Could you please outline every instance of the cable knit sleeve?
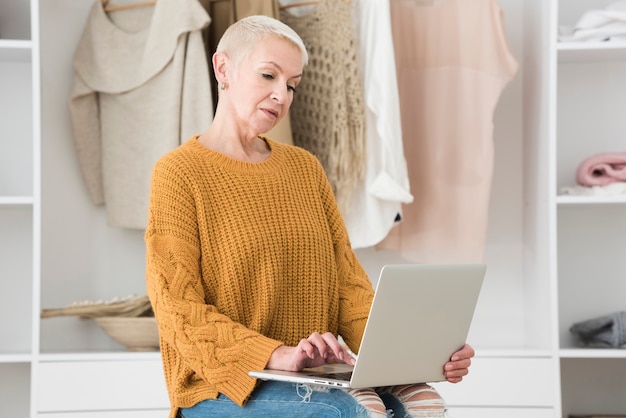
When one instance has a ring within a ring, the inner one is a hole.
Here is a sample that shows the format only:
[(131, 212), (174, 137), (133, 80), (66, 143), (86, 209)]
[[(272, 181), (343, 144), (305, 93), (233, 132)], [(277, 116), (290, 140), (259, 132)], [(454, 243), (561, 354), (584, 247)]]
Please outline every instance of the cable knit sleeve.
[(339, 281), (339, 332), (353, 352), (358, 352), (374, 294), (371, 282), (365, 271), (353, 251), (345, 225), (328, 181), (323, 178), (320, 182), (320, 190), (332, 235)]
[(162, 158), (155, 166), (152, 179), (149, 221), (145, 236), (147, 253), (147, 290), (158, 322), (165, 373), (172, 405), (190, 406), (202, 399), (215, 398), (219, 392), (226, 395), (241, 406), (254, 387), (256, 381), (247, 375), (248, 370), (263, 368), (273, 352), (281, 343), (251, 330), (219, 313), (215, 307), (207, 303), (204, 286), (201, 277), (201, 257), (193, 185), (189, 177), (173, 158)]

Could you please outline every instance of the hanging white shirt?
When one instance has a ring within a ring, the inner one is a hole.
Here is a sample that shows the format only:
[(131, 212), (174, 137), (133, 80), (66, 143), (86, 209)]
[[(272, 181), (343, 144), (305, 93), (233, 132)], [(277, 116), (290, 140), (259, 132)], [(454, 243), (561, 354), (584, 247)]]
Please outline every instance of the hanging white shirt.
[(358, 44), (359, 62), (365, 99), (366, 141), (366, 172), (364, 178), (358, 185), (351, 198), (350, 205), (344, 218), (353, 248), (361, 248), (374, 246), (385, 238), (401, 213), (403, 203), (410, 203), (414, 200), (410, 192), (408, 173), (403, 148), (399, 101), (389, 2), (382, 0), (352, 0), (352, 15)]

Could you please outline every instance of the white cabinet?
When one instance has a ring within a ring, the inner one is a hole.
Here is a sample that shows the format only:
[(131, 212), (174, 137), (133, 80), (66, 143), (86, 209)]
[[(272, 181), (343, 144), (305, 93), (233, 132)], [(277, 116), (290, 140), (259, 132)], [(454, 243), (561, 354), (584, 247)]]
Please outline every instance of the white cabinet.
[(37, 178), (39, 170), (39, 161), (37, 154), (39, 146), (38, 126), (38, 65), (37, 32), (31, 27), (31, 16), (36, 16), (37, 11), (27, 0), (0, 0), (0, 392), (3, 400), (0, 404), (0, 416), (28, 417), (31, 399), (30, 392), (33, 353), (36, 333), (33, 318), (36, 302), (36, 283), (38, 273), (39, 201)]
[(448, 418), (521, 418), (554, 418), (554, 410), (550, 408), (464, 408), (452, 407), (448, 409)]
[(36, 418), (167, 418), (169, 413), (169, 409), (165, 410), (155, 410), (133, 411), (117, 411), (113, 412), (109, 411), (91, 412), (79, 412), (67, 413), (69, 412), (39, 414)]
[[(572, 185), (577, 166), (587, 157), (602, 152), (626, 152), (626, 120), (623, 109), (626, 104), (626, 43), (611, 41), (602, 43), (556, 43), (554, 76), (556, 81), (553, 92), (555, 109), (554, 156), (556, 235), (554, 239), (557, 250), (558, 323), (563, 415), (589, 413), (626, 414), (625, 384), (621, 378), (626, 371), (626, 351), (613, 349), (598, 350), (578, 347), (568, 328), (574, 323), (626, 309), (626, 256), (626, 195), (602, 197), (594, 196), (559, 196), (560, 188)], [(613, 2), (609, 0), (579, 1), (575, 2), (560, 0), (555, 21), (560, 25), (572, 26), (587, 10), (605, 8)]]
[[(463, 384), (452, 385), (446, 382), (441, 382), (433, 384), (444, 398), (447, 404), (453, 407), (466, 407), (472, 405), (479, 407), (489, 407), (552, 408), (555, 402), (555, 394), (553, 387), (555, 376), (551, 358), (547, 355), (534, 357), (527, 354), (518, 358), (510, 354), (506, 355), (481, 354), (473, 360), (472, 371), (464, 380)], [(503, 384), (503, 371), (507, 375), (516, 377)]]
[(552, 292), (554, 354), (559, 361), (559, 416), (566, 417), (571, 414), (625, 414), (626, 408), (622, 376), (626, 367), (626, 353), (622, 350), (595, 350), (579, 347), (569, 330), (574, 323), (626, 309), (625, 290), (626, 260), (623, 255), (626, 248), (626, 197), (581, 196), (561, 195), (563, 188), (575, 185), (577, 168), (584, 159), (598, 153), (626, 150), (626, 120), (622, 110), (626, 102), (626, 44), (612, 42), (598, 43), (581, 43), (559, 42), (558, 31), (560, 26), (573, 26), (584, 13), (592, 9), (603, 9), (613, 2), (609, 0), (554, 0), (550, 2), (534, 1), (526, 4), (526, 16), (535, 24), (529, 27), (526, 46), (527, 62), (525, 70), (529, 89), (525, 113), (529, 158), (536, 161), (535, 170), (527, 175), (536, 185), (529, 190), (531, 199), (545, 200), (541, 207), (546, 210), (543, 221), (549, 259), (547, 274)]
[[(77, 357), (71, 360), (44, 360), (39, 366), (37, 389), (38, 394), (37, 411), (41, 413), (53, 413), (68, 412), (85, 414), (101, 411), (116, 411), (169, 410), (169, 401), (162, 370), (160, 357), (155, 352), (154, 355), (134, 356), (127, 356), (121, 358), (90, 356), (94, 359)], [(63, 384), (59, 384), (59, 376), (63, 376)], [(167, 416), (166, 412), (159, 416)]]

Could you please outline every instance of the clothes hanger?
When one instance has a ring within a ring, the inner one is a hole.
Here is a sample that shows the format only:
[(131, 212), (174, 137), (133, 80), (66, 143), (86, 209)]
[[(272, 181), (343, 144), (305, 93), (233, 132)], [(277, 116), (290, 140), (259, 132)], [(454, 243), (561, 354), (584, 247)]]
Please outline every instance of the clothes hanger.
[(304, 6), (309, 5), (318, 4), (318, 1), (316, 0), (313, 0), (309, 1), (305, 1), (297, 2), (285, 5), (281, 5), (279, 8), (280, 10), (284, 10), (293, 7)]
[[(135, 8), (140, 7), (154, 5), (156, 2), (156, 0), (147, 0), (149, 1), (144, 1), (136, 3), (123, 4), (106, 7), (104, 9), (105, 12), (110, 12), (115, 11)], [(102, 0), (103, 7), (104, 5), (105, 7), (109, 0)]]

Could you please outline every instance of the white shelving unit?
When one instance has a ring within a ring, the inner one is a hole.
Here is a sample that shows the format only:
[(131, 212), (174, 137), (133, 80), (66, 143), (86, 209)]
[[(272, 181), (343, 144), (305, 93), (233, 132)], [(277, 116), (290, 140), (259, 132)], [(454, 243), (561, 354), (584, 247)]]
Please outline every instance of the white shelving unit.
[[(555, 279), (558, 289), (558, 326), (562, 415), (577, 414), (626, 414), (625, 384), (621, 378), (626, 371), (626, 351), (617, 349), (597, 349), (581, 348), (568, 329), (574, 323), (626, 309), (626, 258), (622, 255), (626, 249), (626, 196), (570, 196), (558, 195), (560, 188), (574, 184), (576, 167), (587, 157), (602, 152), (626, 151), (626, 120), (622, 110), (626, 103), (626, 43), (612, 41), (601, 43), (581, 42), (571, 43), (553, 42), (554, 66), (551, 73), (555, 80), (551, 88), (554, 129), (548, 140), (553, 144), (554, 207), (556, 232), (553, 238), (557, 261)], [(611, 4), (611, 0), (559, 0), (552, 17), (554, 32), (558, 25), (573, 26), (585, 11), (604, 8)]]
[[(575, 413), (626, 413), (625, 387), (619, 376), (626, 374), (626, 354), (619, 350), (592, 350), (577, 347), (568, 330), (573, 322), (624, 309), (626, 250), (626, 197), (559, 196), (559, 188), (572, 185), (574, 169), (581, 160), (592, 153), (626, 148), (626, 78), (626, 44), (558, 44), (558, 24), (572, 24), (587, 9), (607, 6), (611, 0), (499, 0), (504, 9), (511, 48), (522, 67), (503, 95), (494, 116), (496, 157), (487, 246), (488, 272), (469, 339), (478, 351), (470, 376), (460, 385), (438, 384), (455, 418), (487, 418), (504, 417), (562, 418)], [(62, 307), (79, 300), (98, 300), (145, 292), (143, 232), (108, 228), (103, 207), (92, 206), (82, 182), (72, 141), (67, 104), (72, 78), (72, 56), (93, 2), (81, 0), (0, 0), (0, 375), (0, 416), (42, 418), (150, 418), (167, 416), (168, 403), (158, 353), (131, 353), (110, 340), (92, 321), (75, 318), (38, 319), (41, 308)], [(357, 252), (374, 280), (384, 263), (401, 261), (395, 254), (368, 249)]]
[(35, 37), (37, 32), (32, 30), (31, 21), (38, 12), (25, 0), (1, 0), (0, 5), (0, 336), (0, 391), (3, 401), (0, 405), (0, 416), (27, 417), (31, 408), (31, 388), (37, 329), (33, 317), (36, 304), (39, 257), (38, 253), (40, 200), (37, 180), (39, 171), (38, 100), (38, 73), (35, 69), (38, 65), (38, 51)]

